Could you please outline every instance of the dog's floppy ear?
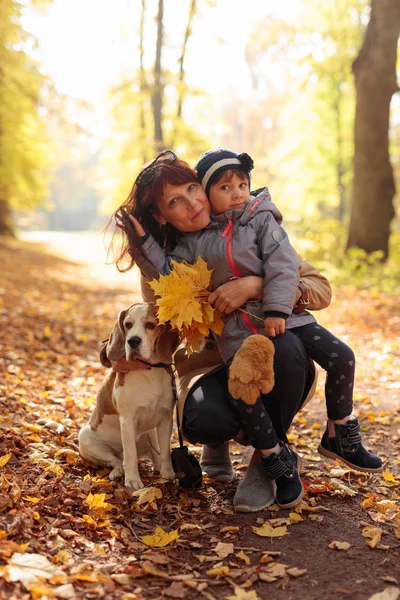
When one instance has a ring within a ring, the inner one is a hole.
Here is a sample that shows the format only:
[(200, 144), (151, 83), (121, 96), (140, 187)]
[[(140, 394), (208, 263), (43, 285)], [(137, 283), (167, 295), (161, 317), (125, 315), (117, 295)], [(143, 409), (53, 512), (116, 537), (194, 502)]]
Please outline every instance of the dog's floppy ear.
[(105, 367), (110, 368), (112, 367), (111, 361), (108, 359), (107, 355), (107, 351), (109, 340), (107, 340), (103, 345), (100, 352), (100, 360), (101, 364)]
[(172, 362), (172, 357), (179, 343), (179, 339), (177, 331), (172, 331), (170, 324), (161, 325), (162, 329), (163, 328), (161, 332), (156, 341), (155, 348), (156, 353), (160, 361), (168, 363)]
[[(171, 330), (171, 325), (168, 323), (158, 325), (161, 329), (160, 333), (156, 339), (154, 351), (158, 358), (162, 362), (168, 363), (172, 362), (172, 357), (179, 343), (179, 340), (177, 332)], [(157, 318), (157, 306), (153, 303), (148, 303), (148, 311), (151, 316)]]
[(105, 353), (108, 361), (116, 362), (122, 358), (125, 354), (125, 335), (123, 327), (123, 322), (133, 305), (125, 309), (121, 310), (115, 323), (113, 329), (110, 334), (108, 343), (105, 349)]

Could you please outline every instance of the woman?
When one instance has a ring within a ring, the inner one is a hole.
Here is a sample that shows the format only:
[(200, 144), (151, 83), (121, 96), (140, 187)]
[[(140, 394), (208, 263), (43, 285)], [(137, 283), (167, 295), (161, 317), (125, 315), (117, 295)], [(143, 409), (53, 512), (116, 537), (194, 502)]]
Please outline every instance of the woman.
[[(194, 171), (171, 152), (167, 150), (140, 172), (127, 200), (114, 214), (119, 225), (126, 233), (116, 264), (121, 271), (122, 260), (130, 253), (131, 259), (126, 271), (136, 262), (142, 263), (141, 244), (144, 240), (138, 237), (127, 216), (133, 215), (166, 251), (171, 251), (181, 235), (199, 231), (209, 224), (210, 205)], [(188, 359), (181, 350), (176, 353), (175, 360), (183, 389), (180, 400), (182, 431), (190, 442), (204, 444), (201, 461), (202, 468), (213, 478), (219, 481), (230, 481), (235, 477), (229, 457), (229, 440), (239, 435), (239, 423), (231, 408), (227, 386), (227, 371), (210, 340), (202, 352)], [(309, 394), (315, 379), (315, 372), (299, 339), (289, 330), (272, 340), (275, 346), (275, 387), (271, 393), (263, 397), (264, 405), (281, 440), (286, 442), (286, 432), (294, 416)], [(255, 450), (247, 475), (238, 487), (234, 499), (234, 506), (237, 511), (254, 512), (274, 502), (271, 482), (266, 476), (259, 461), (259, 453)], [(220, 311), (228, 314), (252, 299), (260, 299), (262, 294), (262, 278), (246, 277), (225, 283), (211, 294), (210, 301)], [(330, 303), (330, 284), (319, 273), (299, 257), (299, 264), (302, 282), (296, 301), (299, 312), (308, 302), (311, 309), (324, 308)], [(143, 299), (151, 302), (155, 298), (146, 282), (142, 282)]]

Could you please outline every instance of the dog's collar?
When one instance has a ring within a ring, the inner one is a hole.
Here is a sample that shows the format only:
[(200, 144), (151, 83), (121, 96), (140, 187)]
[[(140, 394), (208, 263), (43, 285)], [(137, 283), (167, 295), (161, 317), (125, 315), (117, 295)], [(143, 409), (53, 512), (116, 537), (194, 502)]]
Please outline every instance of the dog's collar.
[(152, 365), (141, 359), (135, 359), (135, 362), (138, 363), (137, 366), (138, 369), (150, 370)]
[(166, 368), (175, 367), (174, 363), (165, 363), (163, 362), (151, 363), (142, 359), (138, 358), (134, 359), (138, 362), (142, 363), (145, 366), (141, 368), (148, 368), (148, 369), (153, 367), (156, 368)]

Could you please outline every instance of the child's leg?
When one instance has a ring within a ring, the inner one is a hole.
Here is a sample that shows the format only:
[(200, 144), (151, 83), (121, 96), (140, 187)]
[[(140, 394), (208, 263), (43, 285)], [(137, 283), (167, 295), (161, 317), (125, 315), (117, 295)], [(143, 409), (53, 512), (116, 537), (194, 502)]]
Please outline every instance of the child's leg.
[(253, 447), (261, 451), (261, 460), (267, 476), (276, 482), (276, 501), (283, 508), (289, 508), (296, 505), (301, 501), (304, 491), (299, 474), (299, 457), (283, 443), (279, 443), (276, 433), (269, 415), (266, 410), (261, 395), (253, 405), (246, 404), (243, 400), (231, 398), (233, 408), (240, 420), (243, 429), (249, 438)]
[(325, 393), (328, 418), (339, 421), (351, 415), (353, 407), (353, 392), (355, 368), (355, 357), (353, 351), (344, 343), (322, 326), (316, 323), (312, 323), (292, 330), (302, 341), (310, 357), (327, 372), (325, 387)]
[(327, 374), (325, 390), (328, 418), (328, 423), (318, 450), (322, 454), (330, 458), (339, 458), (352, 467), (359, 470), (369, 472), (377, 472), (383, 469), (382, 460), (377, 456), (367, 451), (363, 445), (358, 419), (351, 415), (353, 406), (352, 400), (355, 368), (355, 359), (353, 351), (345, 344), (320, 325), (314, 323), (292, 330), (302, 341), (310, 357), (326, 370)]

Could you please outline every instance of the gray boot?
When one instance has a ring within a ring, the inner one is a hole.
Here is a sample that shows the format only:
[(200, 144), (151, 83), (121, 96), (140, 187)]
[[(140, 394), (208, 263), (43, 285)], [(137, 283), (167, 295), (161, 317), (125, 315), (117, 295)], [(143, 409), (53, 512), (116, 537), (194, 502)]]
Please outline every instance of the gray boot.
[(259, 459), (259, 453), (255, 451), (244, 478), (238, 485), (233, 501), (234, 508), (236, 512), (257, 512), (271, 505), (275, 502), (275, 483), (269, 479), (266, 474), (265, 469)]
[(230, 483), (235, 477), (235, 473), (230, 459), (229, 450), (229, 442), (226, 442), (215, 448), (205, 445), (203, 445), (200, 463), (202, 469), (208, 476), (212, 480), (223, 483)]

